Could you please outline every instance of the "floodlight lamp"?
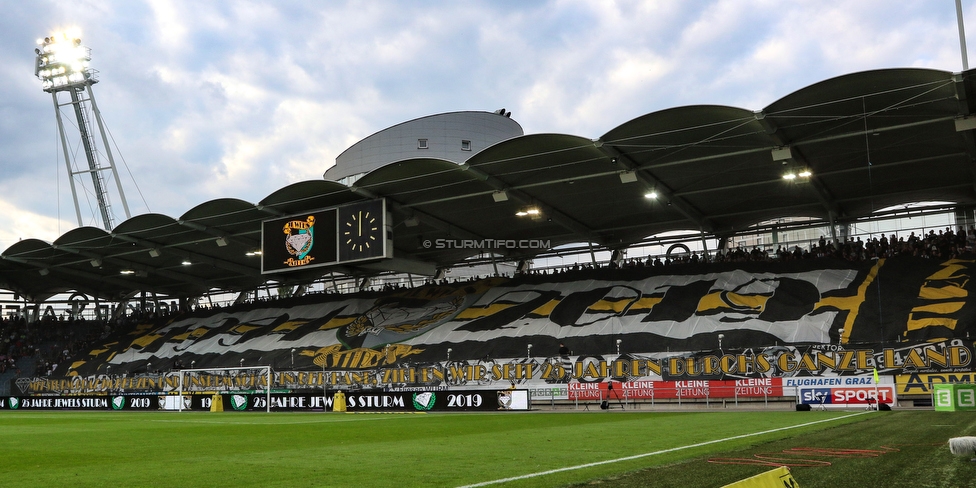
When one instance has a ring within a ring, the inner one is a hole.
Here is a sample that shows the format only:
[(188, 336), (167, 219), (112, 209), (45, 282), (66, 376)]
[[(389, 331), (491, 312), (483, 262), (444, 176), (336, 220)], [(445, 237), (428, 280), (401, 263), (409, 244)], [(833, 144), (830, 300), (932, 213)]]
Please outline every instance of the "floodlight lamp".
[(796, 179), (797, 175), (794, 173), (787, 173), (783, 175), (782, 178), (786, 180), (792, 180)]
[(520, 217), (527, 216), (528, 214), (528, 212), (524, 211), (517, 211), (515, 215)]
[(810, 178), (808, 177), (812, 176), (812, 172), (808, 169), (804, 170), (799, 173), (798, 174), (799, 177)]
[(778, 147), (772, 149), (771, 154), (773, 161), (785, 161), (793, 158), (792, 152), (790, 146), (786, 146), (784, 147)]
[(526, 214), (529, 215), (536, 215), (540, 214), (540, 213), (539, 209), (535, 208), (531, 208), (526, 210)]
[[(41, 48), (36, 48), (37, 59), (35, 65), (35, 74), (42, 82), (42, 86), (45, 91), (59, 91), (63, 87), (71, 87), (88, 83), (90, 81), (94, 82), (93, 74), (88, 67), (91, 56), (90, 49), (82, 45), (80, 37), (72, 33), (60, 32), (40, 40)], [(46, 68), (40, 71), (36, 68)]]
[(135, 274), (135, 270), (125, 269), (120, 271), (120, 274), (126, 275), (130, 275)]
[(638, 177), (636, 171), (624, 171), (619, 174), (619, 178), (621, 182), (625, 184), (628, 183), (638, 182)]
[(180, 263), (184, 266), (188, 266), (192, 264), (192, 263), (189, 259), (185, 259)]
[(644, 198), (649, 199), (656, 199), (658, 195), (657, 195), (656, 191), (654, 191), (652, 190), (644, 195)]

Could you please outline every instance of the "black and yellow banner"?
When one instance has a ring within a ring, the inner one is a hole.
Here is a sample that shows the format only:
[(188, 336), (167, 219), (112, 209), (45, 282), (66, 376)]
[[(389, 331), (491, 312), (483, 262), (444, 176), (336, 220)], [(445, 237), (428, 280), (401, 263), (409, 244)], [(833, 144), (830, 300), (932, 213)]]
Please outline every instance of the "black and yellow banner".
[[(378, 294), (312, 295), (239, 309), (200, 311), (160, 324), (145, 324), (101, 342), (72, 364), (61, 365), (55, 378), (21, 379), (20, 390), (42, 385), (48, 390), (88, 391), (125, 374), (126, 382), (149, 382), (146, 373), (170, 372), (193, 365), (197, 368), (269, 365), (277, 371), (297, 371), (309, 378), (317, 372), (326, 384), (352, 384), (388, 388), (408, 386), (497, 386), (512, 382), (534, 388), (577, 381), (670, 381), (872, 374), (875, 368), (882, 375), (964, 373), (973, 370), (973, 344), (967, 337), (976, 331), (976, 301), (971, 293), (976, 259), (935, 260), (899, 257), (858, 263), (825, 259), (782, 262), (587, 270), (421, 286)], [(307, 239), (295, 237), (292, 248), (302, 250)], [(296, 223), (288, 232), (306, 230)]]

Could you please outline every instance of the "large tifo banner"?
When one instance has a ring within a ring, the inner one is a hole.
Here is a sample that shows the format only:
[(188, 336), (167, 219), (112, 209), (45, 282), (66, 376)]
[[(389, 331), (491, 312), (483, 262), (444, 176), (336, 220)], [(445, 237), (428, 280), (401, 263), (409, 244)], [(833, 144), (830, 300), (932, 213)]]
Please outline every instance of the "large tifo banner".
[(503, 388), (512, 385), (535, 390), (602, 382), (670, 382), (713, 381), (870, 375), (876, 368), (882, 376), (973, 372), (976, 303), (971, 292), (976, 261), (968, 259), (937, 260), (899, 257), (854, 263), (824, 259), (771, 263), (720, 264), (592, 270), (440, 284), (381, 293), (345, 295), (321, 294), (256, 304), (241, 309), (198, 311), (163, 324), (144, 324), (131, 332), (110, 337), (77, 360), (58, 369), (56, 378), (20, 378), (16, 388), (25, 393), (173, 388), (162, 375), (145, 373), (195, 368), (271, 365), (277, 372), (274, 386), (291, 389), (332, 387), (371, 388), (392, 390), (426, 388)]

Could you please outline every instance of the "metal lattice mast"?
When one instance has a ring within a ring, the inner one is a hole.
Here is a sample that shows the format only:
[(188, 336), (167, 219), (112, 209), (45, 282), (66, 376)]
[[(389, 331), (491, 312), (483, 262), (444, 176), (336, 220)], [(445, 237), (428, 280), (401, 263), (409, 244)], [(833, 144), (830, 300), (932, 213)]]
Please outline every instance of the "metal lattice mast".
[[(92, 190), (98, 205), (103, 227), (107, 231), (111, 231), (114, 225), (109, 194), (102, 172), (109, 171), (114, 179), (126, 218), (131, 217), (100, 113), (96, 104), (91, 86), (97, 82), (96, 71), (90, 68), (91, 50), (81, 44), (81, 39), (77, 35), (61, 32), (37, 41), (39, 46), (36, 50), (35, 76), (41, 80), (44, 91), (53, 94), (57, 123), (79, 226), (84, 225), (81, 214), (79, 197), (74, 177), (89, 174), (92, 181)], [(81, 142), (87, 162), (87, 169), (74, 169), (68, 136), (61, 113), (61, 107), (69, 105), (73, 108)], [(102, 145), (101, 149), (108, 161), (101, 163), (99, 156), (99, 149), (94, 138), (91, 118), (95, 121)], [(60, 95), (65, 93), (69, 94), (69, 101), (62, 103)]]

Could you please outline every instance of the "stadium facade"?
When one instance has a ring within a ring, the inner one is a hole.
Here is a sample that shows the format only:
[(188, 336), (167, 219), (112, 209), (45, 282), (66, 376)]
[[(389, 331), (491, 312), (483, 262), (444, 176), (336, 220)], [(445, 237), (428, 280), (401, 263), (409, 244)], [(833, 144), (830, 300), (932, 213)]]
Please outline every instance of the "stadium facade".
[(461, 164), (478, 152), (501, 141), (524, 135), (521, 126), (503, 108), (492, 112), (470, 111), (445, 113), (427, 116), (398, 124), (378, 132), (356, 143), (338, 155), (334, 165), (323, 174), (325, 179), (350, 185), (369, 172), (393, 162), (422, 158), (439, 159)]

